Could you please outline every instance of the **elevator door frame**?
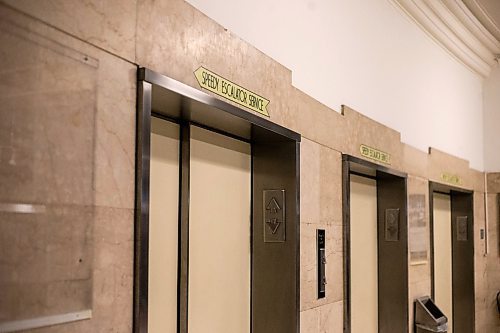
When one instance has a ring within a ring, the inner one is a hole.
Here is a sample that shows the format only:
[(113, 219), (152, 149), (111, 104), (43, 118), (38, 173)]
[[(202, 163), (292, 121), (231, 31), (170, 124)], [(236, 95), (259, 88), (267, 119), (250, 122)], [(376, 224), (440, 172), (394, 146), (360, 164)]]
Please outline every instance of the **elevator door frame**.
[[(135, 220), (134, 273), (134, 304), (133, 333), (148, 333), (149, 213), (149, 192), (151, 117), (155, 117), (180, 124), (179, 201), (178, 293), (177, 300), (178, 316), (177, 333), (188, 333), (187, 323), (189, 220), (189, 185), (190, 125), (197, 126), (250, 143), (252, 147), (252, 170), (251, 221), (252, 227), (251, 252), (251, 332), (299, 333), (300, 287), (300, 232), (299, 218), (300, 142), (301, 138), (299, 134), (252, 113), (248, 112), (182, 83), (145, 68), (139, 68), (137, 75), (136, 199)], [(286, 241), (282, 243), (264, 243), (263, 190), (286, 189), (286, 206)]]
[[(408, 228), (407, 205), (407, 174), (395, 170), (349, 155), (343, 154), (342, 159), (343, 195), (343, 246), (344, 254), (343, 258), (344, 276), (344, 293), (345, 297), (344, 312), (344, 333), (351, 333), (351, 291), (350, 224), (350, 175), (352, 174), (377, 180), (377, 219), (378, 227), (377, 239), (378, 275), (379, 279), (378, 286), (378, 331), (390, 331), (391, 320), (389, 314), (392, 311), (386, 311), (391, 306), (391, 302), (386, 299), (380, 297), (381, 281), (380, 265), (386, 265), (380, 261), (381, 250), (379, 246), (381, 242), (380, 236), (382, 231), (380, 228), (380, 223), (382, 207), (388, 207), (387, 191), (393, 191), (393, 180), (400, 183), (395, 185), (400, 188), (405, 193), (399, 200), (398, 208), (400, 209), (399, 234), (400, 245), (404, 247), (404, 251), (399, 254), (399, 259), (405, 263), (402, 268), (400, 284), (394, 288), (403, 290), (404, 299), (401, 297), (399, 306), (394, 307), (396, 311), (399, 311), (402, 318), (397, 318), (398, 333), (408, 332), (409, 326), (409, 312), (408, 301), (409, 297), (408, 278)], [(385, 313), (381, 315), (381, 307), (386, 307)], [(384, 182), (388, 184), (380, 186)]]
[[(463, 329), (464, 325), (468, 326), (464, 332), (471, 333), (475, 333), (475, 294), (474, 257), (474, 212), (473, 191), (439, 183), (430, 181), (429, 184), (429, 212), (430, 242), (431, 286), (431, 296), (433, 300), (435, 296), (435, 280), (434, 257), (434, 205), (433, 201), (435, 193), (450, 195), (451, 205), (451, 219), (450, 221), (452, 233), (452, 314), (453, 333), (461, 333), (455, 329)], [(468, 224), (468, 236), (472, 242), (468, 243), (467, 260), (469, 261), (470, 271), (464, 270), (461, 273), (454, 259), (456, 248), (455, 234), (456, 230), (453, 222), (459, 211), (463, 211), (468, 210), (467, 216), (471, 215)], [(469, 296), (470, 300), (470, 313), (466, 314), (464, 313), (460, 314), (456, 313), (456, 309), (460, 309), (462, 304), (456, 303), (457, 293), (465, 291), (460, 288), (455, 289), (453, 281), (456, 279), (464, 280), (471, 288)], [(465, 208), (463, 200), (467, 201), (465, 204)], [(460, 324), (455, 320), (459, 319)]]

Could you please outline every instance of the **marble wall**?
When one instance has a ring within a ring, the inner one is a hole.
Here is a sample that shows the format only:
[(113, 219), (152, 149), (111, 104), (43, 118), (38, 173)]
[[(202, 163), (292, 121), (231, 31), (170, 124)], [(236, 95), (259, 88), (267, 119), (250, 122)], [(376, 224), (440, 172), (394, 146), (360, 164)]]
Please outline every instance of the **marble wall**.
[(500, 173), (490, 173), (488, 177), (487, 193), (488, 193), (487, 201), (488, 211), (488, 256), (484, 259), (486, 262), (486, 268), (485, 281), (483, 281), (484, 289), (484, 313), (480, 314), (484, 317), (484, 324), (483, 331), (488, 332), (500, 332), (500, 314), (497, 309), (496, 302), (496, 295), (500, 290), (500, 202)]
[[(4, 126), (13, 113), (29, 126), (28, 117), (35, 112), (44, 117), (54, 136), (36, 140), (41, 146), (46, 139), (58, 163), (30, 170), (32, 178), (25, 188), (36, 186), (38, 197), (15, 197), (11, 187), (23, 189), (22, 183), (0, 187), (0, 195), (10, 195), (12, 200), (52, 200), (58, 204), (77, 204), (73, 200), (90, 211), (89, 215), (79, 214), (66, 232), (84, 242), (88, 257), (86, 269), (80, 270), (91, 284), (81, 303), (91, 304), (93, 319), (39, 330), (35, 332), (131, 332), (132, 317), (135, 127), (135, 75), (137, 66), (144, 66), (199, 89), (192, 71), (204, 66), (270, 99), (270, 120), (302, 134), (301, 155), (301, 242), (300, 303), (301, 333), (339, 333), (343, 331), (343, 281), (341, 153), (363, 158), (358, 147), (365, 144), (391, 154), (391, 168), (408, 173), (408, 198), (410, 207), (425, 197), (423, 234), (428, 236), (428, 181), (442, 182), (443, 172), (460, 178), (460, 187), (475, 191), (476, 291), (476, 312), (478, 332), (494, 333), (499, 319), (494, 316), (491, 294), (500, 281), (498, 247), (498, 214), (493, 186), (488, 186), (490, 226), (490, 255), (484, 256), (485, 241), (479, 238), (479, 229), (484, 228), (484, 174), (470, 168), (468, 162), (434, 149), (424, 152), (402, 143), (399, 133), (364, 116), (346, 106), (338, 114), (292, 86), (290, 71), (223, 28), (182, 0), (129, 0), (125, 1), (75, 0), (0, 0), (0, 32), (14, 38), (19, 30), (36, 41), (26, 44), (10, 41), (19, 51), (3, 47), (0, 54), (7, 66), (3, 66), (2, 95), (14, 94), (10, 88), (20, 78), (8, 70), (29, 71), (33, 89), (48, 89), (39, 97), (2, 98), (0, 135), (4, 143), (12, 126)], [(327, 298), (316, 300), (315, 261), (315, 228), (324, 228), (327, 232)], [(409, 308), (412, 317), (413, 298), (430, 293), (430, 265), (423, 262), (409, 266)], [(0, 165), (1, 182), (11, 181), (6, 174), (10, 174), (2, 146)], [(28, 169), (36, 159), (47, 164), (46, 156), (37, 156), (38, 150), (25, 158)], [(35, 139), (26, 132), (16, 134), (17, 140), (26, 145)], [(72, 266), (75, 249), (62, 256)], [(53, 118), (54, 114), (67, 116), (60, 119)], [(36, 69), (28, 68), (31, 60)], [(418, 240), (409, 238), (410, 245)], [(61, 177), (53, 177), (56, 170)]]
[[(4, 5), (0, 5), (0, 57), (3, 63), (0, 98), (1, 103), (0, 116), (0, 208), (0, 322), (92, 309), (92, 320), (40, 329), (36, 332), (131, 332), (132, 287), (135, 132), (135, 84), (136, 66), (113, 55)], [(13, 212), (7, 204), (23, 204), (33, 209), (32, 213)]]

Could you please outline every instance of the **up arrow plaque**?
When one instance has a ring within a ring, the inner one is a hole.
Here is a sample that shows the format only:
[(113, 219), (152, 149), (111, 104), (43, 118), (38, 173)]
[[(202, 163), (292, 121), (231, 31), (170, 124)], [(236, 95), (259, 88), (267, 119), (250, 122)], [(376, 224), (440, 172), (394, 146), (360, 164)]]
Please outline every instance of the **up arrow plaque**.
[(263, 190), (263, 198), (264, 236), (264, 243), (281, 243), (286, 241), (286, 230), (285, 226), (286, 222), (285, 207), (285, 190)]
[(200, 87), (210, 91), (226, 99), (236, 103), (244, 107), (261, 114), (269, 117), (267, 107), (270, 102), (269, 100), (224, 78), (209, 70), (203, 67), (199, 67), (194, 73)]

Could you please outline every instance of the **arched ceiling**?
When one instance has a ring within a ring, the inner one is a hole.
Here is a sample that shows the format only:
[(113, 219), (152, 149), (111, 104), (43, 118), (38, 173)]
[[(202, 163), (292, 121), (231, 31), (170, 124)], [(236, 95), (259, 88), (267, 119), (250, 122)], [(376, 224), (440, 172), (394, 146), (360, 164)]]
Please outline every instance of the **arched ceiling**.
[(500, 1), (496, 0), (463, 0), (468, 8), (477, 18), (485, 27), (496, 39), (500, 41)]
[(500, 53), (500, 0), (392, 0), (427, 33), (453, 56), (476, 73), (484, 77), (488, 77), (492, 68), (498, 61)]

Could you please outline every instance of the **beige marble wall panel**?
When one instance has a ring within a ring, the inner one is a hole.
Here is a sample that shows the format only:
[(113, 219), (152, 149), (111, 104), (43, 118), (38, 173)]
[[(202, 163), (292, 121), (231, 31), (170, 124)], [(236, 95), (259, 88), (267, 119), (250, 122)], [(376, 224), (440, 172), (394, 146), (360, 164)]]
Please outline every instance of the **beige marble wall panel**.
[(133, 255), (133, 230), (134, 212), (130, 209), (123, 209), (98, 207), (95, 213), (94, 237), (95, 247), (93, 279), (92, 310), (92, 319), (72, 323), (25, 331), (35, 333), (64, 333), (68, 332), (79, 333), (132, 332)]
[[(63, 52), (74, 61), (88, 62), (96, 68), (95, 73), (96, 77), (85, 79), (89, 76), (78, 75), (78, 70), (63, 76), (58, 76), (46, 79), (58, 89), (67, 89), (68, 84), (76, 82), (79, 89), (87, 91), (94, 85), (96, 96), (95, 135), (93, 139), (95, 148), (92, 156), (94, 160), (93, 199), (96, 205), (121, 208), (134, 208), (135, 167), (135, 127), (136, 67), (88, 44), (84, 43), (38, 21), (26, 17), (18, 12), (0, 4), (0, 17), (2, 24), (19, 27), (21, 33), (32, 36), (57, 52)], [(36, 100), (25, 108), (53, 105), (51, 99)], [(74, 96), (65, 97), (66, 103), (77, 104)], [(21, 52), (20, 63), (24, 63), (28, 56), (23, 56), (26, 52)], [(62, 173), (68, 175), (68, 179), (75, 181), (75, 175), (70, 173)], [(79, 124), (79, 119), (70, 119), (69, 124)], [(10, 58), (13, 68), (17, 68), (14, 64), (16, 58)], [(66, 193), (62, 193), (58, 198), (64, 200)], [(50, 77), (51, 70), (46, 70), (46, 76)], [(70, 129), (66, 124), (61, 130)], [(48, 172), (46, 176), (53, 177)], [(70, 170), (68, 165), (65, 170)]]
[(338, 302), (332, 303), (319, 307), (300, 312), (300, 333), (343, 333), (343, 301)]
[(488, 173), (487, 176), (487, 183), (488, 193), (500, 193), (500, 172), (498, 173)]
[[(1, 59), (5, 59), (7, 66), (1, 73), (0, 96), (2, 107), (0, 114), (0, 131), (2, 138), (0, 146), (0, 202), (9, 203), (66, 204), (93, 205), (93, 182), (94, 140), (97, 92), (96, 81), (97, 66), (83, 60), (84, 54), (78, 54), (73, 49), (60, 46), (52, 40), (18, 27), (6, 17), (0, 24), (0, 42), (4, 46), (0, 52)], [(17, 61), (17, 54), (23, 54)]]
[(135, 104), (136, 94), (136, 67), (105, 53), (100, 53), (100, 62), (98, 90), (97, 116), (96, 120), (95, 173), (94, 187), (96, 205), (121, 208), (134, 208), (135, 192), (135, 138), (136, 116)]
[(461, 180), (461, 184), (450, 184), (450, 185), (463, 188), (472, 189), (473, 183), (470, 177), (470, 170), (468, 161), (458, 158), (441, 151), (434, 148), (429, 148), (429, 159), (427, 173), (428, 179), (436, 182), (446, 184), (442, 179), (442, 174), (446, 173), (458, 176)]
[[(485, 296), (486, 303), (485, 310), (486, 323), (490, 324), (489, 330), (484, 332), (500, 332), (500, 317), (497, 312), (495, 298), (497, 292), (500, 291), (500, 224), (499, 199), (499, 194), (488, 194), (488, 208), (489, 226), (488, 230), (489, 244), (489, 253), (487, 259), (487, 290)], [(494, 178), (498, 180), (497, 173)], [(490, 186), (496, 190), (499, 189), (492, 186)]]
[(307, 139), (303, 138), (301, 146), (301, 222), (312, 223), (321, 223), (331, 225), (342, 225), (342, 159), (341, 154), (334, 150), (316, 143)]
[(484, 193), (474, 192), (474, 246), (475, 260), (474, 264), (475, 292), (475, 302), (476, 314), (478, 317), (476, 320), (476, 329), (481, 332), (481, 325), (485, 324), (485, 320), (480, 320), (485, 313), (487, 307), (486, 303), (487, 285), (487, 259), (484, 255), (485, 251), (485, 241), (480, 239), (480, 229), (484, 228)]
[(343, 106), (342, 113), (345, 119), (345, 124), (348, 134), (344, 141), (345, 145), (342, 150), (354, 156), (367, 159), (361, 155), (359, 147), (364, 144), (376, 149), (389, 153), (391, 156), (391, 161), (389, 165), (375, 161), (371, 161), (398, 170), (402, 169), (403, 163), (402, 159), (403, 153), (402, 146), (400, 140), (400, 133), (381, 124), (357, 112), (346, 106)]
[(403, 154), (402, 159), (404, 162), (403, 170), (407, 173), (414, 176), (418, 177), (427, 178), (427, 174), (429, 159), (428, 153), (419, 150), (407, 144), (403, 144)]
[(28, 316), (42, 316), (81, 310), (91, 308), (93, 245), (93, 226), (94, 208), (90, 206), (48, 206), (43, 214), (21, 214), (2, 212), (0, 216), (1, 225), (0, 230), (0, 254), (2, 259), (0, 263), (0, 321), (24, 319)]
[[(304, 139), (301, 145), (301, 272), (301, 311), (341, 300), (343, 296), (342, 225), (341, 155), (337, 152), (309, 140)], [(317, 300), (317, 270), (316, 229), (326, 229), (326, 246), (327, 262), (326, 271), (327, 277), (326, 298)]]
[(308, 310), (302, 311), (300, 313), (300, 332), (303, 333), (312, 333), (321, 332), (319, 331), (320, 323), (320, 312), (319, 308), (313, 308)]
[(136, 17), (136, 0), (111, 0), (105, 1), (91, 0), (87, 1), (69, 0), (2, 0), (2, 2), (25, 13), (78, 38), (118, 55), (132, 62), (135, 61), (135, 39)]
[(295, 130), (305, 137), (313, 141), (317, 142), (340, 152), (344, 151), (345, 142), (349, 136), (348, 129), (344, 126), (345, 118), (337, 112), (327, 107), (296, 88), (292, 87), (292, 93), (289, 101), (291, 117), (296, 125)]
[[(75, 95), (74, 91), (94, 89), (95, 100), (92, 106), (95, 116), (93, 122), (94, 132), (86, 131), (86, 136), (95, 143), (88, 159), (79, 160), (80, 165), (66, 163), (54, 180), (67, 179), (67, 183), (60, 184), (63, 189), (73, 182), (80, 188), (80, 175), (74, 173), (80, 166), (94, 174), (89, 183), (89, 196), (73, 204), (80, 204), (76, 207), (46, 205), (47, 218), (51, 219), (51, 228), (45, 228), (40, 222), (32, 229), (36, 236), (30, 241), (30, 231), (13, 233), (26, 236), (26, 245), (19, 254), (25, 260), (36, 259), (36, 253), (25, 252), (40, 247), (52, 254), (51, 258), (56, 264), (45, 262), (45, 266), (29, 265), (28, 269), (39, 268), (32, 276), (57, 276), (59, 280), (45, 289), (25, 287), (26, 293), (36, 296), (37, 290), (49, 295), (47, 301), (49, 307), (68, 310), (71, 301), (86, 296), (93, 311), (93, 319), (37, 330), (37, 332), (131, 332), (132, 316), (134, 195), (135, 149), (135, 66), (51, 27), (0, 4), (0, 30), (5, 33), (7, 25), (15, 27), (13, 35), (35, 43), (37, 47), (30, 46), (13, 56), (9, 53), (2, 53), (9, 66), (2, 74), (2, 84), (9, 83), (9, 70), (23, 72), (34, 66), (49, 93), (65, 95), (62, 101), (49, 94), (44, 98), (38, 98), (28, 105), (13, 109), (19, 114), (31, 109), (41, 112), (56, 107), (60, 111), (66, 105), (71, 107), (80, 106), (81, 95)], [(56, 114), (50, 124), (59, 135), (49, 137), (51, 142), (62, 141), (69, 148), (62, 153), (66, 157), (78, 156), (82, 148), (81, 143), (71, 141), (90, 112), (90, 107), (78, 109), (82, 117), (77, 116), (58, 120)], [(54, 61), (57, 57), (44, 57), (41, 48), (46, 48), (66, 58), (71, 69), (60, 73), (61, 69)], [(91, 290), (81, 287), (71, 288), (67, 282), (72, 279), (80, 282), (89, 280), (90, 274)], [(45, 249), (41, 243), (44, 234), (53, 240), (62, 239)], [(92, 68), (92, 76), (79, 70), (79, 64)], [(67, 192), (61, 192), (54, 200), (64, 202)], [(90, 209), (90, 214), (73, 212), (81, 207)], [(30, 223), (16, 223), (15, 228), (30, 228)], [(38, 88), (32, 80), (26, 82), (26, 89)], [(67, 299), (51, 297), (58, 294), (73, 295)], [(83, 246), (91, 246), (90, 256), (82, 251)], [(30, 62), (33, 56), (41, 57), (41, 61)], [(53, 172), (47, 172), (46, 177), (52, 180)], [(83, 243), (87, 234), (91, 232), (87, 244)], [(7, 257), (2, 246), (2, 258)], [(0, 292), (5, 292), (5, 288), (0, 288)], [(16, 270), (9, 269), (10, 274)]]
[(470, 179), (470, 188), (476, 191), (485, 193), (485, 173), (474, 169), (469, 169), (469, 174), (467, 178), (468, 179)]
[(181, 0), (162, 1), (144, 0), (138, 0), (137, 50), (137, 63), (171, 77), (198, 89), (200, 88), (193, 73), (198, 67), (203, 66), (232, 81), (245, 87), (270, 100), (269, 110), (272, 121), (281, 124), (287, 123), (289, 128), (294, 128), (292, 119), (289, 114), (289, 100), (291, 76), (290, 71), (247, 43), (232, 34), (186, 2)]
[[(413, 311), (415, 298), (431, 295), (431, 274), (430, 251), (429, 204), (429, 189), (428, 181), (422, 177), (409, 176), (407, 180), (408, 202), (409, 212), (415, 211), (409, 214), (408, 222), (409, 238), (409, 305), (409, 320), (410, 332), (413, 332), (414, 315)], [(413, 242), (424, 243), (427, 253), (427, 260), (419, 260), (412, 263), (411, 256), (411, 251)], [(422, 197), (423, 197), (424, 210), (423, 221), (421, 220), (421, 216), (417, 213), (418, 209), (414, 206), (420, 206)], [(422, 227), (418, 223), (425, 222), (424, 235), (418, 232), (412, 233)], [(413, 237), (419, 237), (419, 239), (411, 238)]]

